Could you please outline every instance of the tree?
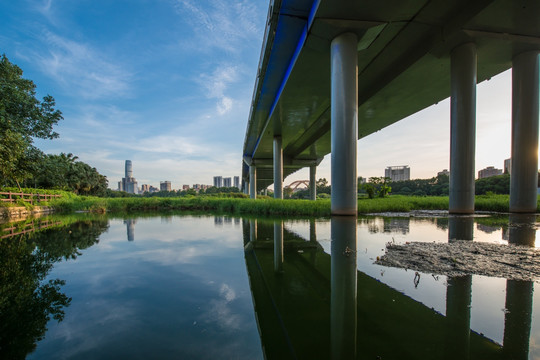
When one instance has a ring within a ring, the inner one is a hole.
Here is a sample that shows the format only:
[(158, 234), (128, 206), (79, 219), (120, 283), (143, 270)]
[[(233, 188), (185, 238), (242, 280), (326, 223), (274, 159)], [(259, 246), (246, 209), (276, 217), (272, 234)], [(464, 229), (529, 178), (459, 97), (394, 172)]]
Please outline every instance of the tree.
[(378, 197), (385, 197), (393, 189), (389, 186), (390, 178), (386, 177), (370, 177), (368, 183), (364, 184), (364, 188), (369, 198), (374, 198), (376, 193)]
[(28, 162), (36, 158), (30, 155), (37, 153), (32, 146), (33, 138), (50, 139), (58, 137), (57, 133), (53, 131), (53, 126), (59, 121), (63, 119), (61, 112), (54, 109), (55, 101), (52, 96), (46, 95), (41, 102), (36, 97), (35, 84), (30, 80), (22, 78), (23, 72), (17, 65), (11, 63), (4, 53), (0, 58), (0, 145), (1, 167), (0, 174), (4, 183), (18, 183), (32, 175), (28, 170), (33, 165)]
[(331, 192), (331, 187), (332, 186), (328, 185), (328, 182), (326, 178), (321, 178), (316, 181), (316, 188), (317, 194), (321, 194), (323, 193), (330, 194)]
[(102, 196), (106, 195), (108, 182), (106, 177), (100, 174), (96, 169), (81, 161), (77, 161), (77, 157), (70, 153), (62, 153), (59, 155), (47, 155), (42, 157), (40, 161), (40, 166), (35, 173), (35, 181), (37, 187), (59, 189), (75, 192), (82, 195), (91, 195)]

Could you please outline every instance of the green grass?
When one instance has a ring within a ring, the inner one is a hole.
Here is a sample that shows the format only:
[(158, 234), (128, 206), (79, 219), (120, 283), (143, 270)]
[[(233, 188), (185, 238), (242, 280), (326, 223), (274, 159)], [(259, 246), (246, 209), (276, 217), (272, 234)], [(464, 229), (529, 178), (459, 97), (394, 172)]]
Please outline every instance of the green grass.
[[(33, 189), (23, 189), (24, 192), (33, 193), (37, 192), (62, 195), (62, 197), (42, 204), (52, 206), (57, 212), (68, 213), (78, 211), (86, 211), (95, 213), (112, 212), (129, 212), (162, 210), (187, 211), (205, 211), (243, 215), (294, 216), (310, 216), (323, 217), (330, 216), (330, 199), (320, 199), (314, 202), (307, 200), (276, 200), (265, 196), (255, 200), (249, 198), (230, 196), (200, 196), (170, 197), (164, 198), (152, 197), (103, 198), (88, 196), (79, 196), (66, 191)], [(386, 212), (405, 212), (417, 210), (447, 210), (449, 201), (447, 196), (415, 196), (393, 195), (388, 197), (370, 199), (362, 197), (358, 199), (358, 214)], [(475, 211), (509, 212), (509, 195), (476, 195), (475, 206)], [(0, 191), (19, 191), (14, 188), (4, 188)], [(29, 206), (21, 201), (21, 205)]]
[[(140, 197), (122, 198), (101, 198), (85, 196), (74, 196), (51, 201), (50, 205), (57, 211), (62, 212), (85, 211), (96, 212), (124, 212), (164, 210), (210, 211), (224, 213), (262, 215), (297, 216), (330, 216), (330, 199), (318, 200), (314, 202), (306, 200), (278, 200), (265, 198), (254, 200), (242, 198), (203, 196), (168, 198), (151, 197), (147, 198)], [(358, 214), (385, 212), (406, 212), (416, 210), (448, 210), (448, 197), (426, 197), (394, 195), (389, 197), (372, 199), (362, 198), (358, 200)], [(476, 197), (476, 211), (508, 212), (508, 195), (483, 195)]]

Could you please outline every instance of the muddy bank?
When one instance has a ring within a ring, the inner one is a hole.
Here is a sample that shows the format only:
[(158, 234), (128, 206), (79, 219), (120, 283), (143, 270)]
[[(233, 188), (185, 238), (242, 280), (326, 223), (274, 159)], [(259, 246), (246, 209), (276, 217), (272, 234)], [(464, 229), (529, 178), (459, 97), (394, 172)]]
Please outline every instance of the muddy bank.
[(386, 247), (386, 253), (374, 263), (381, 265), (408, 269), (421, 272), (450, 276), (479, 275), (517, 280), (534, 280), (540, 276), (540, 250), (526, 246), (496, 244), (471, 241), (456, 241), (449, 243), (436, 243), (414, 242), (401, 245), (389, 243)]

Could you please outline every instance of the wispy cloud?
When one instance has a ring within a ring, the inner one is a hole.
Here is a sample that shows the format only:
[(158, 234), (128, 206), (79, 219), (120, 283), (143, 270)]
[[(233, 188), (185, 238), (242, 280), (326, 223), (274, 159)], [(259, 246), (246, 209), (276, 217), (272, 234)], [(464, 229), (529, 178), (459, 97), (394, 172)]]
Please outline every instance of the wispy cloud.
[(198, 80), (199, 84), (205, 89), (206, 96), (209, 98), (215, 98), (218, 100), (216, 104), (216, 109), (219, 115), (224, 115), (232, 109), (234, 101), (230, 96), (226, 95), (226, 92), (230, 85), (238, 81), (238, 71), (236, 66), (219, 66), (210, 74), (201, 74)]
[(234, 53), (239, 52), (243, 41), (250, 40), (257, 36), (257, 41), (260, 41), (259, 37), (261, 24), (256, 22), (258, 18), (257, 6), (251, 1), (237, 1), (215, 0), (208, 1), (180, 0), (176, 0), (176, 9), (178, 13), (189, 21), (192, 26), (196, 36), (197, 48), (204, 51), (216, 48)]
[(67, 91), (88, 99), (98, 99), (108, 97), (125, 97), (129, 95), (131, 75), (122, 65), (108, 59), (106, 55), (87, 44), (59, 36), (50, 31), (44, 30), (41, 41), (47, 46), (47, 51), (35, 51), (31, 56), (36, 59), (43, 72), (56, 81)]

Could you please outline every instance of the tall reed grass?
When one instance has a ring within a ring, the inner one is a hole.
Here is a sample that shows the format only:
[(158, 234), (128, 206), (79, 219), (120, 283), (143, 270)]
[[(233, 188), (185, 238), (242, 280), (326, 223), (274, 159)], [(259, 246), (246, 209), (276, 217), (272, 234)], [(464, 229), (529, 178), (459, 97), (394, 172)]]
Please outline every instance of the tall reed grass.
[[(238, 214), (293, 216), (330, 216), (330, 199), (323, 199), (315, 201), (303, 200), (280, 200), (264, 198), (255, 200), (243, 198), (203, 196), (168, 198), (151, 197), (103, 198), (84, 196), (70, 196), (51, 201), (50, 205), (57, 211), (62, 212), (85, 211), (96, 212), (127, 212), (157, 210), (175, 210), (208, 211)], [(362, 198), (358, 200), (358, 214), (386, 212), (406, 212), (416, 210), (447, 210), (449, 203), (448, 197), (427, 197), (394, 195), (389, 197), (372, 199)], [(508, 212), (509, 195), (482, 195), (476, 197), (475, 209), (479, 211)]]

